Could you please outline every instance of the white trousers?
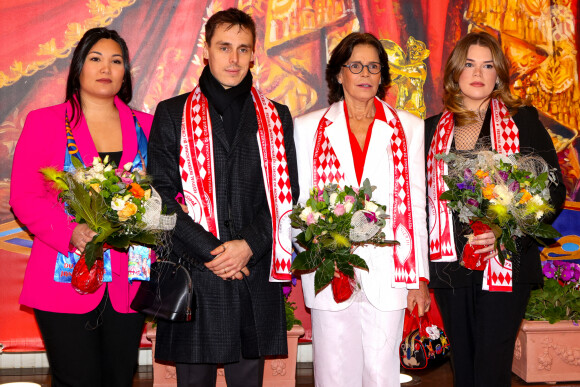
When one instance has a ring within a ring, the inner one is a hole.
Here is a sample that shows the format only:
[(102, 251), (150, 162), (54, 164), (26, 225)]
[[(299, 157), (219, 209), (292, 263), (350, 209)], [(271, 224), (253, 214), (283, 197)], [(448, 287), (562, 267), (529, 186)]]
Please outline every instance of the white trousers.
[(359, 291), (355, 296), (354, 302), (346, 309), (339, 311), (328, 311), (316, 309), (311, 310), (313, 350), (313, 359), (315, 387), (400, 387), (399, 347), (402, 337), (404, 314), (404, 309), (385, 312), (377, 309), (369, 303), (363, 291)]

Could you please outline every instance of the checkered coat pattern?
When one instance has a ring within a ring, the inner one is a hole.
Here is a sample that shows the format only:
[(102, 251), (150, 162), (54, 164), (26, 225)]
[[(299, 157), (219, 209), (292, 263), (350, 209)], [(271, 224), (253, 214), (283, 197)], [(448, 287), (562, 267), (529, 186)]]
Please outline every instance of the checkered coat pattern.
[[(184, 257), (190, 263), (197, 303), (194, 321), (185, 323), (158, 322), (155, 359), (189, 363), (223, 363), (239, 361), (240, 353), (249, 358), (268, 355), (281, 355), (287, 352), (284, 304), (280, 283), (270, 283), (268, 279), (270, 266), (272, 241), (271, 218), (263, 182), (257, 135), (258, 122), (250, 93), (248, 94), (234, 141), (229, 145), (221, 118), (210, 104), (209, 108), (213, 131), (214, 162), (217, 211), (221, 240), (206, 231), (182, 211), (175, 198), (182, 190), (179, 167), (181, 124), (187, 93), (162, 102), (157, 107), (150, 138), (148, 173), (153, 176), (153, 185), (159, 192), (169, 212), (176, 212), (179, 218), (173, 234), (170, 258)], [(224, 281), (202, 265), (213, 258), (209, 252), (224, 242), (235, 239), (245, 239), (254, 253), (248, 264), (250, 276), (240, 281)], [(298, 180), (291, 114), (286, 106), (275, 103), (282, 120), (293, 198), (298, 196)]]

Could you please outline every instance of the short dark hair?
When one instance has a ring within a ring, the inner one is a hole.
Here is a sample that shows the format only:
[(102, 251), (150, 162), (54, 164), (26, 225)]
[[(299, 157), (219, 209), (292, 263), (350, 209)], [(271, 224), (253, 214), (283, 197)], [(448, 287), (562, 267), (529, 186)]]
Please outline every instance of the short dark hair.
[(236, 8), (229, 8), (229, 9), (217, 12), (210, 17), (205, 26), (205, 37), (208, 47), (211, 43), (211, 40), (217, 27), (222, 24), (227, 24), (227, 30), (235, 26), (239, 26), (240, 28), (249, 30), (252, 35), (252, 48), (255, 48), (256, 36), (256, 28), (255, 23), (251, 16), (244, 12)]
[(82, 105), (80, 91), (80, 76), (87, 56), (93, 46), (102, 39), (110, 39), (118, 43), (121, 49), (124, 66), (124, 76), (121, 88), (117, 95), (124, 103), (128, 104), (132, 98), (131, 68), (128, 48), (125, 42), (115, 30), (111, 30), (104, 28), (94, 28), (87, 30), (79, 42), (73, 53), (67, 80), (66, 93), (65, 101), (70, 101), (72, 106), (72, 113), (69, 119), (74, 127), (82, 115)]
[(374, 47), (377, 51), (381, 65), (381, 81), (376, 96), (381, 99), (385, 98), (386, 90), (391, 81), (388, 61), (388, 57), (380, 41), (373, 35), (369, 33), (361, 33), (353, 32), (344, 38), (333, 50), (326, 69), (326, 80), (329, 88), (328, 95), (328, 100), (329, 104), (337, 102), (344, 98), (344, 92), (337, 78), (344, 64), (348, 61), (351, 56), (355, 46), (362, 45), (368, 45)]

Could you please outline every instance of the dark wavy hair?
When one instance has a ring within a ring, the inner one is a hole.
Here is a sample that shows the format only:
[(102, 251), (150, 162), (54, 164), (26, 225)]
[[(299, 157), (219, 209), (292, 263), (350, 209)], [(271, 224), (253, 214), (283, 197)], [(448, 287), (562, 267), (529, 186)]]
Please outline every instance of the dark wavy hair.
[(209, 18), (205, 26), (205, 38), (209, 47), (212, 38), (217, 27), (222, 24), (227, 25), (227, 30), (235, 26), (239, 26), (240, 28), (249, 30), (252, 35), (253, 44), (253, 48), (255, 47), (256, 35), (256, 28), (255, 23), (251, 16), (244, 12), (236, 8), (229, 8), (229, 9), (217, 12)]
[(76, 126), (82, 114), (82, 104), (80, 92), (80, 76), (87, 56), (93, 46), (101, 39), (110, 39), (118, 43), (121, 48), (124, 66), (124, 76), (121, 88), (117, 95), (124, 103), (128, 104), (132, 98), (132, 92), (131, 69), (129, 55), (129, 51), (126, 43), (115, 30), (111, 30), (104, 28), (93, 28), (86, 31), (74, 51), (72, 58), (67, 80), (66, 93), (65, 101), (70, 101), (72, 106), (72, 113), (69, 119), (72, 127)]
[(344, 38), (333, 50), (326, 69), (326, 79), (328, 86), (328, 103), (332, 104), (341, 100), (344, 98), (344, 92), (342, 86), (337, 80), (338, 75), (351, 56), (355, 46), (360, 45), (368, 45), (374, 47), (377, 51), (381, 65), (381, 82), (378, 88), (376, 96), (381, 99), (385, 98), (386, 90), (391, 81), (388, 61), (388, 57), (380, 41), (373, 35), (369, 33), (361, 33), (353, 32)]
[(510, 66), (508, 59), (504, 54), (498, 41), (491, 34), (484, 32), (471, 32), (459, 40), (447, 60), (444, 70), (444, 91), (443, 98), (444, 108), (455, 114), (454, 115), (455, 120), (458, 125), (463, 125), (470, 122), (475, 118), (475, 114), (464, 107), (463, 102), (463, 95), (459, 86), (459, 78), (465, 67), (468, 52), (470, 47), (474, 45), (489, 48), (492, 56), (493, 64), (497, 74), (497, 81), (496, 85), (486, 100), (493, 98), (503, 101), (513, 116), (517, 110), (517, 108), (523, 105), (522, 100), (512, 94), (509, 87), (510, 83), (510, 76), (509, 72)]

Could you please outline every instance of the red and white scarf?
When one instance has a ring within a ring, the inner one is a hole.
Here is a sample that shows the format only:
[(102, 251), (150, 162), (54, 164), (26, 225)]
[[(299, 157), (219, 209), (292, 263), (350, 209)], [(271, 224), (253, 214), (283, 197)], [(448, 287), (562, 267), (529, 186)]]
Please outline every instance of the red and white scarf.
[[(270, 281), (287, 281), (291, 279), (291, 229), (289, 215), (292, 210), (292, 196), (284, 143), (282, 123), (274, 104), (254, 88), (251, 89), (258, 122), (257, 140), (259, 145), (264, 185), (272, 220), (273, 239)], [(189, 95), (185, 105), (181, 130), (180, 155), (180, 171), (186, 204), (191, 218), (219, 239), (219, 226), (216, 204), (215, 179), (212, 128), (207, 99), (197, 86)]]
[[(447, 201), (439, 200), (440, 195), (448, 189), (442, 177), (448, 173), (448, 165), (442, 160), (436, 160), (435, 155), (449, 152), (453, 138), (454, 122), (453, 113), (445, 111), (439, 121), (429, 149), (427, 162), (429, 221), (429, 244), (430, 260), (440, 262), (453, 262), (457, 260), (451, 212), (447, 205)], [(505, 104), (499, 100), (493, 98), (490, 102), (492, 112), (491, 129), (490, 127), (492, 147), (500, 153), (507, 155), (519, 153), (519, 132)], [(484, 272), (484, 289), (486, 285), (491, 290), (511, 291), (511, 263), (507, 262), (503, 268), (497, 259), (491, 259)], [(505, 287), (509, 284), (510, 290)]]
[[(381, 100), (383, 108), (387, 108), (392, 114), (393, 118), (387, 124), (393, 128), (393, 132), (390, 143), (394, 166), (393, 171), (394, 195), (393, 208), (391, 209), (392, 217), (393, 235), (404, 247), (393, 246), (393, 251), (395, 270), (394, 287), (405, 287), (409, 284), (418, 284), (419, 279), (416, 266), (410, 184), (408, 162), (407, 144), (404, 130), (396, 111), (387, 104)], [(341, 188), (345, 186), (344, 174), (341, 169), (339, 160), (335, 153), (326, 133), (326, 127), (332, 123), (326, 116), (326, 112), (320, 121), (316, 134), (313, 158), (313, 185), (321, 190), (328, 184), (338, 184)]]

